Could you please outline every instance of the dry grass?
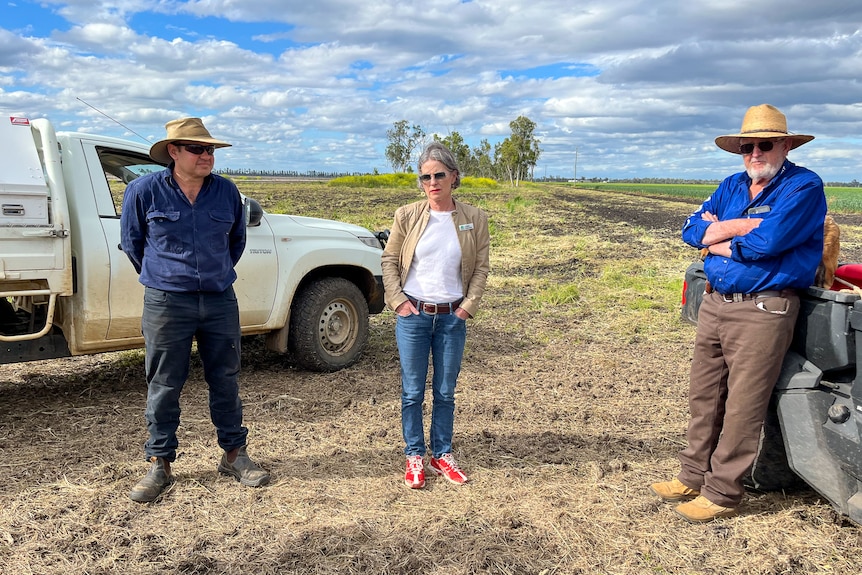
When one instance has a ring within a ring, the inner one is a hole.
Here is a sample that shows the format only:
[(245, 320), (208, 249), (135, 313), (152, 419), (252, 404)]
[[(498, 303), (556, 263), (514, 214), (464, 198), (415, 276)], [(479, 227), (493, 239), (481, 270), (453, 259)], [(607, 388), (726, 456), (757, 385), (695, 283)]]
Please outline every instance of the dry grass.
[[(332, 375), (299, 372), (251, 338), (244, 345), (243, 390), (251, 453), (273, 472), (273, 485), (251, 490), (217, 474), (218, 451), (206, 408), (206, 390), (196, 363), (184, 394), (176, 485), (152, 505), (130, 502), (127, 491), (146, 469), (143, 459), (145, 388), (140, 351), (2, 367), (0, 422), (0, 572), (6, 574), (235, 574), (315, 573), (748, 574), (859, 573), (862, 530), (839, 516), (813, 492), (749, 494), (739, 517), (704, 526), (687, 525), (646, 491), (647, 484), (673, 475), (686, 424), (685, 396), (693, 328), (678, 320), (678, 281), (693, 252), (678, 240), (678, 231), (692, 204), (545, 187), (472, 194), (467, 200), (488, 208), (494, 224), (493, 271), (482, 311), (471, 325), (457, 402), (455, 449), (473, 482), (461, 489), (432, 478), (424, 491), (409, 491), (402, 482), (398, 364), (390, 312), (373, 318), (370, 344), (360, 364)], [(387, 225), (396, 206), (417, 196), (414, 191), (358, 191), (282, 184), (279, 188), (243, 190), (273, 206), (285, 192), (296, 211)], [(859, 228), (848, 222), (843, 229), (847, 246), (858, 246)]]

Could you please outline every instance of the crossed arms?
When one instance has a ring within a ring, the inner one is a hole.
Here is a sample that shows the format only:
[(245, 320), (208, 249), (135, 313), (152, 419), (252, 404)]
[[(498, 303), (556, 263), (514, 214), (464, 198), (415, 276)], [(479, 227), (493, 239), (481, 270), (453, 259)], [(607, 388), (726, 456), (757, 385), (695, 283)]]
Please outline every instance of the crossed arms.
[(703, 220), (713, 222), (707, 227), (701, 242), (707, 245), (710, 253), (727, 257), (732, 256), (730, 247), (731, 239), (737, 236), (742, 236), (747, 234), (759, 226), (762, 220), (759, 218), (738, 218), (721, 221), (713, 214), (707, 211), (701, 215)]

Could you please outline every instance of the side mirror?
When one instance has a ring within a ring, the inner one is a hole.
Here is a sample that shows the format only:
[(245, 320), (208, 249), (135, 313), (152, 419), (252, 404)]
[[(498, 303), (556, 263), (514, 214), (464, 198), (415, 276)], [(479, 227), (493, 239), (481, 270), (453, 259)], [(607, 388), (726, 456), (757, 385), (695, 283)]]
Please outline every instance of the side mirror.
[(387, 243), (390, 235), (390, 230), (386, 229), (387, 230), (377, 231), (373, 232), (374, 236), (378, 239), (382, 249), (385, 249)]
[(244, 206), (246, 225), (248, 227), (255, 227), (259, 226), (264, 213), (262, 208), (257, 201), (248, 197), (244, 197)]

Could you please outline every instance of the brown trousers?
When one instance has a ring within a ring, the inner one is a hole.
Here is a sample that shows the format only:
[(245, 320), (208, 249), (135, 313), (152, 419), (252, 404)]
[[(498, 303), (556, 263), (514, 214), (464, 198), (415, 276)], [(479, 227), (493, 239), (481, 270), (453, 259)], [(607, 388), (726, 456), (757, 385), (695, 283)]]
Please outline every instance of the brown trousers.
[(689, 402), (690, 418), (687, 434), (687, 447), (680, 452), (681, 471), (678, 478), (686, 486), (698, 490), (713, 503), (727, 507), (738, 507), (744, 495), (742, 478), (754, 462), (763, 422), (773, 388), (780, 372), (784, 356), (790, 345), (799, 309), (799, 297), (787, 290), (779, 297), (768, 297), (729, 303), (717, 292), (705, 295), (699, 311), (696, 338), (690, 374)]

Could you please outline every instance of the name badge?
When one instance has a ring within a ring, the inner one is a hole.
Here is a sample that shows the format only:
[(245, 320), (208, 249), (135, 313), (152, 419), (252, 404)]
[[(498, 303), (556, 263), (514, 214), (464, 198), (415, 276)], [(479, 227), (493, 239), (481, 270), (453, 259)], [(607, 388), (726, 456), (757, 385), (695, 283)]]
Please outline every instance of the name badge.
[(467, 223), (469, 224), (463, 224), (459, 225), (459, 231), (468, 231), (473, 229), (474, 227), (472, 223)]

